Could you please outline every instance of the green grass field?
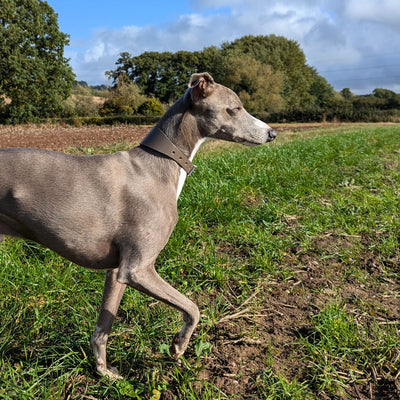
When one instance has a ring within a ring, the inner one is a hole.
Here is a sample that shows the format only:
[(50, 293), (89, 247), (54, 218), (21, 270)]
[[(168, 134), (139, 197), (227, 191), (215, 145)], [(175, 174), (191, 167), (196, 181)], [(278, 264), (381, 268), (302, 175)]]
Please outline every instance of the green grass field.
[[(199, 304), (202, 317), (185, 357), (179, 366), (168, 358), (168, 348), (175, 332), (180, 329), (181, 317), (176, 311), (131, 289), (126, 290), (108, 345), (109, 361), (120, 370), (126, 380), (113, 382), (97, 376), (89, 343), (100, 305), (104, 274), (84, 269), (35, 244), (7, 238), (0, 246), (0, 398), (9, 399), (270, 399), (399, 399), (400, 392), (400, 125), (352, 125), (284, 133), (272, 144), (255, 148), (211, 144), (203, 149), (195, 159), (199, 167), (187, 181), (179, 201), (180, 221), (156, 264), (160, 275)], [(108, 149), (70, 150), (74, 152), (112, 151), (122, 146), (112, 146)]]

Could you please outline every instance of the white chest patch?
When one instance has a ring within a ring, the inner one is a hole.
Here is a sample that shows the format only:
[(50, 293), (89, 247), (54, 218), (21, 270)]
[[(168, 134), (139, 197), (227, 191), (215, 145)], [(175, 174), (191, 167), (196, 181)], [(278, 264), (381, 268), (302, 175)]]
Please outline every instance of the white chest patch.
[[(187, 175), (184, 169), (180, 168), (180, 174), (177, 189), (177, 200), (179, 197), (186, 179)], [(192, 161), (195, 155), (201, 146), (208, 138), (201, 138), (196, 144), (189, 158), (191, 162)]]
[(177, 199), (178, 199), (183, 188), (187, 175), (184, 169), (181, 168), (180, 170), (180, 174), (178, 183), (177, 192)]

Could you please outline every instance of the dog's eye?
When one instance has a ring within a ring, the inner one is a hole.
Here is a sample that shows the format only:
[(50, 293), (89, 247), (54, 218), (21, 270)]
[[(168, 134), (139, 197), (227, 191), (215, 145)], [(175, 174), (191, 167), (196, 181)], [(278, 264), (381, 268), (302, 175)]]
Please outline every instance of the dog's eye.
[(235, 107), (233, 108), (227, 108), (227, 113), (232, 116), (233, 116), (241, 110), (241, 107)]

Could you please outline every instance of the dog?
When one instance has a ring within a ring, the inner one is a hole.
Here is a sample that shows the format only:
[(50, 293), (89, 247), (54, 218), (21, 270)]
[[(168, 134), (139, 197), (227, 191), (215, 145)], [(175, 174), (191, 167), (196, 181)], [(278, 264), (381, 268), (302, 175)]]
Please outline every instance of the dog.
[(237, 95), (225, 86), (216, 83), (209, 73), (196, 73), (191, 76), (187, 91), (164, 115), (150, 131), (140, 145), (129, 150), (106, 155), (78, 156), (37, 149), (0, 149), (0, 234), (31, 240), (49, 248), (80, 266), (107, 271), (102, 304), (91, 344), (99, 373), (112, 379), (123, 379), (117, 370), (106, 362), (106, 348), (108, 336), (126, 286), (134, 288), (179, 310), (183, 315), (183, 326), (173, 339), (170, 352), (176, 359), (182, 355), (199, 320), (199, 307), (158, 276), (154, 266), (156, 258), (167, 242), (178, 219), (177, 201), (185, 180), (195, 169), (192, 159), (202, 143), (207, 139), (219, 139), (251, 145), (260, 145), (274, 140), (277, 134), (271, 127), (247, 113)]

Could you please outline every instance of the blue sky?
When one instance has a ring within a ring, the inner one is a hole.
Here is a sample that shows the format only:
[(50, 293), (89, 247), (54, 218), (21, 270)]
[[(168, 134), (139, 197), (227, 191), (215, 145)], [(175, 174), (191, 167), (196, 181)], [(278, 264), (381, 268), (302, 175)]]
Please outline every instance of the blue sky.
[(114, 3), (108, 0), (48, 0), (48, 2), (59, 15), (59, 23), (62, 31), (69, 34), (74, 38), (89, 38), (92, 31), (98, 28), (118, 29), (124, 26), (137, 26), (156, 25), (175, 20), (179, 15), (193, 12), (188, 1), (163, 1), (147, 0), (143, 1), (127, 0), (120, 0)]
[(400, 93), (400, 2), (396, 0), (187, 0), (180, 1), (132, 0), (120, 0), (116, 2), (101, 0), (46, 0), (59, 15), (60, 30), (70, 35), (70, 43), (65, 52), (79, 80), (84, 80), (91, 84), (109, 83), (104, 73), (115, 68), (115, 63), (120, 53), (126, 51), (133, 55), (138, 55), (145, 51), (157, 51), (200, 50), (209, 45), (218, 46), (227, 41), (232, 41), (244, 35), (281, 35), (297, 41), (306, 55), (307, 63), (316, 68), (337, 91), (347, 86), (355, 93), (369, 93), (376, 88), (387, 88)]

